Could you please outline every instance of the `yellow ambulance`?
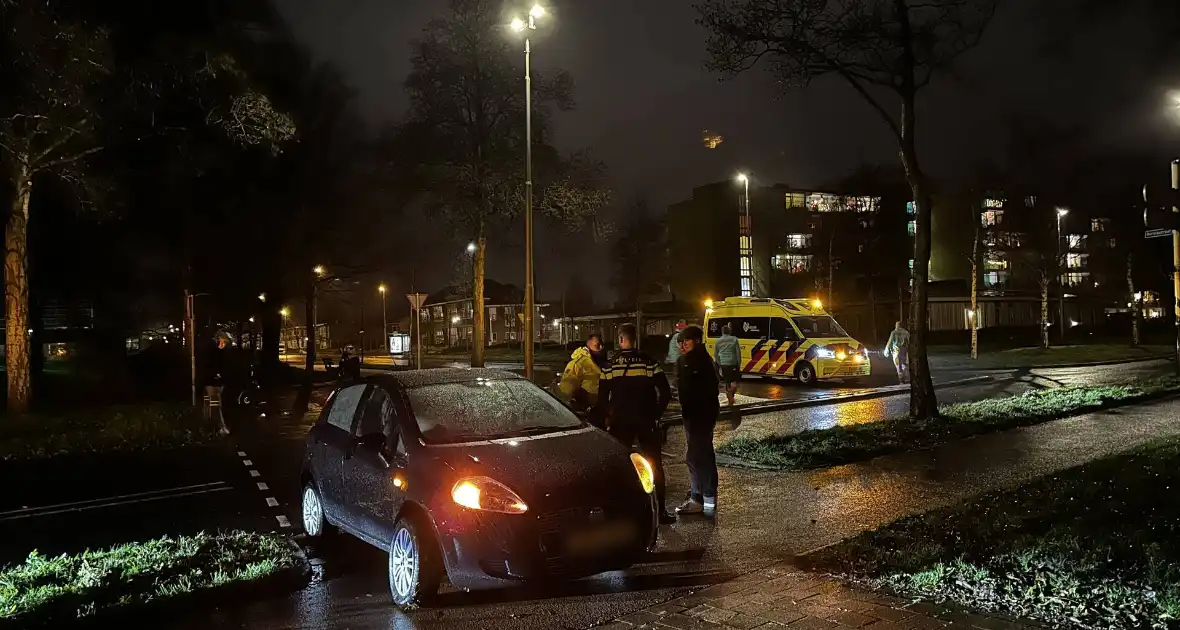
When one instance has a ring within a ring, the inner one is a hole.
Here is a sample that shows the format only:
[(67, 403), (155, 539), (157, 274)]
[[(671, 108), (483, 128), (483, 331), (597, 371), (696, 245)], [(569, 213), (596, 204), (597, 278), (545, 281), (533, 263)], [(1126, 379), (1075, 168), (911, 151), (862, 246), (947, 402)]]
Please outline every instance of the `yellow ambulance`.
[(807, 385), (829, 379), (856, 379), (871, 374), (867, 347), (849, 336), (816, 300), (731, 297), (721, 301), (706, 304), (705, 329), (706, 345), (711, 355), (716, 357), (715, 347), (724, 327), (728, 324), (741, 343), (741, 374), (792, 377)]

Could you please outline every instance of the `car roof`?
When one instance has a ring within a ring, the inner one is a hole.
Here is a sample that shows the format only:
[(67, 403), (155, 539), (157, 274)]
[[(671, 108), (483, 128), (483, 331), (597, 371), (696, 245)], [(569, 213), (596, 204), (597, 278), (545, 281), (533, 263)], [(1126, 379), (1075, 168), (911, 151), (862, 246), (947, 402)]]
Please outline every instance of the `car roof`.
[(378, 382), (392, 382), (402, 388), (412, 388), (440, 384), (473, 382), (479, 380), (523, 380), (523, 377), (509, 371), (483, 368), (436, 368), (432, 369), (397, 371), (371, 378)]

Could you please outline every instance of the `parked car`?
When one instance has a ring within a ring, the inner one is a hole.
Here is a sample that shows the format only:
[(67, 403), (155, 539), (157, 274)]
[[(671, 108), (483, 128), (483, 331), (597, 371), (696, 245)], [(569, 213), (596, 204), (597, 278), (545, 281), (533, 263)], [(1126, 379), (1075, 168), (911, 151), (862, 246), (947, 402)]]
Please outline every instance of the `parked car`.
[(332, 394), (308, 436), (302, 474), (302, 521), (307, 534), (317, 538), (336, 527), (388, 553), (388, 579), (394, 603), (404, 606), (420, 603), (436, 593), (444, 574), (458, 587), (472, 589), (535, 580), (571, 579), (628, 567), (643, 557), (654, 543), (657, 529), (652, 468), (644, 458), (580, 419), (550, 393), (511, 373), (480, 369), (440, 369), (391, 373), (341, 387)]

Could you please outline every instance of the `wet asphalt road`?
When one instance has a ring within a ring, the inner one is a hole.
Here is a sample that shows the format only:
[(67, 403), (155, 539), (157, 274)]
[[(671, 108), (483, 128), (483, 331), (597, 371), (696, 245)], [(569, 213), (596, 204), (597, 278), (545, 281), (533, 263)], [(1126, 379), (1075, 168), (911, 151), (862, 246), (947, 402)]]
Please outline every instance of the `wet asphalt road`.
[[(388, 604), (384, 553), (344, 536), (308, 550), (314, 566), (314, 581), (303, 591), (241, 607), (195, 613), (168, 626), (175, 628), (586, 628), (661, 602), (692, 589), (789, 558), (907, 514), (928, 510), (994, 489), (1004, 488), (1166, 435), (1180, 435), (1180, 403), (1172, 402), (1084, 416), (951, 444), (928, 451), (898, 454), (863, 463), (804, 473), (774, 473), (722, 468), (720, 510), (717, 520), (692, 519), (661, 529), (661, 545), (652, 561), (623, 573), (607, 574), (566, 585), (475, 593), (445, 592), (435, 606), (407, 614)], [(298, 463), (307, 426), (292, 417), (274, 417), (238, 432), (237, 439), (279, 498), (280, 507), (298, 530)], [(1129, 377), (1146, 377), (1168, 370), (1167, 364), (1146, 363), (1098, 368), (1068, 368), (999, 374), (987, 384), (940, 391), (941, 400), (948, 402), (1015, 393), (1043, 387), (1099, 383)], [(904, 412), (908, 397), (900, 395), (866, 401), (777, 412), (785, 426), (823, 426), (838, 422), (866, 421)], [(687, 482), (682, 431), (673, 428), (667, 447), (670, 496), (677, 496)]]

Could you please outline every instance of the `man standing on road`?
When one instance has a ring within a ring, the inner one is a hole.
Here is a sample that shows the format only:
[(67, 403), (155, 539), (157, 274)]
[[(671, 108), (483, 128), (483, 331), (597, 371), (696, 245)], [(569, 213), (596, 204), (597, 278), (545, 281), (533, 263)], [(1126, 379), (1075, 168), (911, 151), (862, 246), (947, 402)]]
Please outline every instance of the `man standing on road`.
[(902, 327), (902, 321), (897, 321), (894, 328), (889, 337), (885, 349), (885, 357), (892, 357), (896, 372), (900, 383), (908, 383), (908, 344), (910, 335), (909, 331)]
[(708, 515), (715, 514), (717, 497), (718, 475), (713, 440), (714, 430), (720, 411), (718, 396), (718, 382), (716, 366), (703, 343), (703, 333), (700, 327), (690, 325), (680, 333), (681, 353), (678, 363), (678, 390), (687, 442), (687, 461), (690, 477), (691, 488), (688, 500), (676, 509), (677, 513), (684, 515), (704, 513)]
[(716, 343), (715, 350), (716, 361), (720, 369), (722, 380), (724, 384), (729, 406), (733, 408), (740, 378), (740, 342), (732, 333), (732, 327), (728, 324), (722, 327), (722, 335)]
[(203, 363), (202, 378), (204, 389), (204, 413), (206, 420), (216, 423), (219, 431), (223, 436), (230, 433), (225, 421), (222, 404), (222, 395), (225, 387), (226, 365), (226, 339), (218, 333), (216, 340), (206, 352)]
[(599, 400), (606, 413), (608, 432), (630, 449), (638, 441), (639, 452), (652, 464), (660, 523), (667, 524), (675, 522), (677, 518), (666, 511), (666, 488), (661, 448), (662, 442), (658, 422), (671, 401), (671, 389), (665, 374), (656, 360), (636, 348), (637, 326), (628, 323), (620, 326), (618, 340), (619, 351), (615, 353), (602, 373), (599, 388)]
[[(601, 335), (593, 332), (588, 338), (585, 345), (576, 349), (573, 353), (561, 377), (560, 390), (574, 405), (575, 409), (582, 411), (591, 411), (599, 403), (599, 388), (602, 369), (608, 362)], [(601, 425), (601, 418), (591, 417), (592, 424)], [(591, 416), (598, 416), (597, 412), (593, 412)]]
[(673, 385), (676, 385), (677, 365), (681, 354), (680, 347), (680, 336), (686, 325), (686, 321), (682, 319), (675, 325), (675, 330), (669, 341), (668, 351), (665, 360), (670, 372), (672, 373)]

